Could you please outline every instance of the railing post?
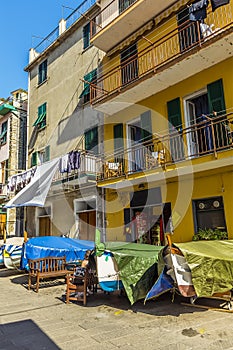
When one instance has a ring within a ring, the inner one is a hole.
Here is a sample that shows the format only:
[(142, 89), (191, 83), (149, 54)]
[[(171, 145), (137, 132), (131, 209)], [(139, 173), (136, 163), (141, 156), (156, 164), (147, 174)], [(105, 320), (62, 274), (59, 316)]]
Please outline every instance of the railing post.
[(214, 127), (213, 122), (214, 121), (210, 120), (211, 125), (211, 129), (213, 140), (213, 149), (215, 158), (217, 159), (216, 143), (216, 142), (214, 130)]
[(121, 89), (121, 68), (118, 68), (117, 77), (118, 85), (117, 90), (120, 91)]

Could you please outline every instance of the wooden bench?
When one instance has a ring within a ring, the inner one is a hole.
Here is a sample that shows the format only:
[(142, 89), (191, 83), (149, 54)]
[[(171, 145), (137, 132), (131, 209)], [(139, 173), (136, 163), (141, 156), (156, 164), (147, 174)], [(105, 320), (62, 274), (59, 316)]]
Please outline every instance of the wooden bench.
[(66, 257), (44, 257), (46, 258), (30, 259), (29, 260), (29, 266), (28, 287), (29, 291), (31, 287), (31, 278), (34, 277), (36, 278), (36, 292), (38, 292), (40, 279), (44, 279), (52, 277), (60, 277), (65, 276), (65, 275), (70, 272), (66, 269)]

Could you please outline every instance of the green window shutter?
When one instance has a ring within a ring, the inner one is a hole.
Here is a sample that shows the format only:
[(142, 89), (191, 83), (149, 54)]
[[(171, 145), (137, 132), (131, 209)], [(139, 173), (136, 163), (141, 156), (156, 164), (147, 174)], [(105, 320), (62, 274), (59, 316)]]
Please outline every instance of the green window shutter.
[(146, 141), (151, 140), (152, 136), (152, 128), (151, 115), (151, 111), (149, 110), (140, 115), (141, 122), (141, 126), (142, 132), (141, 130), (142, 136), (141, 134), (142, 141)]
[(85, 132), (84, 137), (85, 135), (85, 150), (91, 151), (95, 153), (99, 152), (98, 151), (98, 127), (95, 127)]
[(114, 133), (114, 152), (117, 152), (119, 150), (123, 150), (124, 145), (123, 134), (123, 124), (121, 123), (114, 125), (113, 131)]
[[(182, 120), (180, 102), (180, 98), (177, 98), (167, 102), (167, 108), (169, 127), (169, 132), (171, 133), (170, 142), (170, 151), (171, 157), (174, 162), (178, 160), (180, 160), (184, 158), (184, 153), (183, 138), (181, 133), (180, 135), (180, 131), (182, 131)], [(174, 131), (179, 131), (175, 134)]]
[(44, 161), (46, 162), (50, 160), (50, 145), (49, 145), (45, 147), (45, 156)]
[(89, 23), (83, 27), (83, 49), (85, 49), (90, 46), (90, 23)]
[(94, 69), (94, 70), (84, 76), (84, 88), (80, 96), (78, 97), (80, 98), (89, 94), (90, 92), (90, 84), (87, 82), (91, 82), (90, 83), (96, 80), (97, 76), (97, 69)]
[(179, 131), (179, 129), (182, 129), (182, 124), (181, 111), (180, 102), (180, 98), (177, 98), (167, 102), (168, 119), (169, 123), (169, 130), (171, 133), (174, 129), (174, 128)]
[(46, 116), (47, 112), (46, 111), (47, 107), (47, 103), (44, 103), (44, 104), (38, 107), (38, 116), (36, 120), (33, 125), (33, 126), (37, 126), (38, 124), (39, 128), (41, 128), (45, 126), (46, 126)]
[(224, 95), (223, 84), (222, 79), (220, 79), (216, 81), (207, 85), (208, 96), (209, 106), (209, 110), (211, 114), (213, 111), (217, 112), (221, 112), (217, 114), (225, 114), (226, 112), (225, 102)]
[(37, 162), (38, 152), (33, 152), (31, 158), (31, 166), (33, 166), (37, 165)]

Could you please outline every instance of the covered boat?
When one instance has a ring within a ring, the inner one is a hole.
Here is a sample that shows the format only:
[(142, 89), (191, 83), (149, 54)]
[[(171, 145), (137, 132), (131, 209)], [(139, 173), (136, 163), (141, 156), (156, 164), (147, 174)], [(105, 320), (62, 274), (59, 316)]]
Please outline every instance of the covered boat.
[(22, 254), (22, 248), (24, 240), (24, 237), (10, 237), (8, 238), (7, 238), (5, 244), (3, 240), (0, 243), (0, 267), (5, 267), (8, 269), (16, 269), (20, 267), (20, 263)]
[[(166, 246), (160, 254), (159, 264), (160, 276), (145, 298), (147, 300), (157, 297), (161, 294), (169, 290), (178, 291), (183, 297), (189, 297), (192, 303), (198, 298), (204, 297), (207, 298), (220, 298), (227, 292), (231, 301), (233, 286), (233, 240), (213, 240), (211, 241), (195, 241), (183, 243), (178, 243)], [(229, 308), (232, 308), (229, 303)]]
[(94, 242), (92, 241), (73, 239), (65, 237), (49, 236), (44, 236), (40, 237), (35, 237), (30, 239), (25, 243), (23, 247), (23, 251), (21, 263), (21, 269), (28, 269), (28, 259), (34, 259), (53, 256), (54, 257), (61, 257), (65, 256), (67, 262), (73, 262), (84, 259), (85, 253), (88, 250), (94, 250)]
[[(101, 243), (96, 245), (98, 279), (103, 290), (110, 285), (110, 282), (115, 283), (115, 288), (117, 289), (121, 288), (121, 282), (124, 287), (126, 293), (131, 304), (133, 304), (138, 300), (143, 299), (154, 283), (158, 276), (157, 271), (158, 254), (163, 247), (154, 245), (122, 242), (106, 242), (105, 244)], [(99, 267), (103, 266), (103, 261), (105, 261), (105, 268), (99, 270)], [(107, 270), (107, 265), (109, 266), (109, 270)], [(114, 284), (112, 286), (114, 290)]]

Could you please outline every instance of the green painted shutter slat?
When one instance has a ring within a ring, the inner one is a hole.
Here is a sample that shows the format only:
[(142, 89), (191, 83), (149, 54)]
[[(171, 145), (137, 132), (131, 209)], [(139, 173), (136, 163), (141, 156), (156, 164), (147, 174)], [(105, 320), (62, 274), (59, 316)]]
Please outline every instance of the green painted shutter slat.
[(46, 162), (50, 160), (50, 145), (49, 145), (45, 147), (45, 160), (44, 161)]
[(37, 165), (37, 156), (38, 152), (34, 152), (32, 153), (31, 162), (31, 166), (33, 166)]
[(207, 85), (208, 96), (209, 108), (210, 113), (214, 112), (213, 111), (217, 112), (221, 112), (217, 114), (225, 114), (226, 112), (223, 84), (222, 79), (220, 79), (216, 81)]
[(140, 115), (141, 122), (142, 136), (141, 134), (142, 141), (147, 141), (151, 139), (152, 137), (152, 128), (151, 115), (151, 111), (149, 110)]
[(121, 123), (114, 125), (114, 130), (113, 128), (114, 134), (114, 152), (117, 152), (119, 150), (123, 150), (124, 145), (123, 134), (123, 124)]
[(169, 130), (171, 133), (174, 129), (175, 128), (178, 130), (182, 128), (181, 108), (180, 105), (180, 99), (179, 97), (177, 98), (167, 102), (168, 119), (169, 123)]

